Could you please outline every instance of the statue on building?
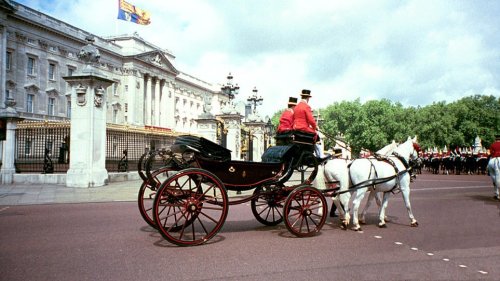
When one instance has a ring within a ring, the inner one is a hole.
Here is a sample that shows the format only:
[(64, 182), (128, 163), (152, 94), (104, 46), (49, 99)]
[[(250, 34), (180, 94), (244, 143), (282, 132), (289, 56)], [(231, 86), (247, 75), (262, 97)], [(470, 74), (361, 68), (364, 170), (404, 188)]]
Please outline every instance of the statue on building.
[(203, 113), (198, 117), (207, 119), (209, 118), (213, 118), (213, 116), (211, 112), (212, 108), (212, 103), (211, 98), (212, 98), (210, 94), (206, 93), (203, 96), (203, 102), (204, 100), (203, 107)]

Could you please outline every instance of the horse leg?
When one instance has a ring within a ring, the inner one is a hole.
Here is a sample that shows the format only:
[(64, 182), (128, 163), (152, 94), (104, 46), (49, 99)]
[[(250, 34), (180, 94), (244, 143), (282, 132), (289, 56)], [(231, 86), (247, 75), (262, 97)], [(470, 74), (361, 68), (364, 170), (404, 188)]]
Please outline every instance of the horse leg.
[(498, 166), (495, 167), (495, 163), (491, 159), (490, 162), (488, 165), (488, 171), (492, 180), (493, 186), (494, 195), (494, 199), (499, 200), (500, 200), (500, 167)]
[(337, 208), (339, 211), (341, 226), (342, 229), (346, 230), (350, 223), (350, 214), (349, 203), (351, 195), (349, 192), (347, 192), (337, 196)]
[(407, 187), (401, 187), (401, 192), (404, 200), (405, 206), (406, 206), (410, 221), (410, 225), (413, 227), (417, 227), (418, 225), (418, 223), (414, 216), (412, 212), (410, 200), (410, 191), (409, 186), (405, 186)]
[(359, 220), (360, 224), (365, 224), (366, 222), (365, 217), (368, 209), (371, 205), (371, 203), (375, 197), (377, 201), (377, 205), (380, 206), (380, 201), (378, 197), (376, 194), (375, 190), (372, 189), (369, 194), (369, 196), (367, 200), (363, 210), (359, 216)]
[[(338, 196), (332, 196), (332, 201), (333, 203), (332, 208), (330, 212), (330, 217), (334, 217), (335, 215), (334, 213), (336, 208), (337, 212), (338, 210), (340, 220), (344, 220), (343, 219), (345, 215), (344, 209), (340, 201), (340, 195), (336, 195)], [(335, 206), (335, 210), (334, 208)]]
[(383, 197), (382, 204), (379, 211), (379, 225), (377, 225), (381, 228), (385, 228), (386, 226), (386, 218), (385, 214), (386, 208), (388, 204), (388, 199), (390, 195), (390, 193), (388, 192), (384, 192)]
[(367, 189), (368, 188), (361, 188), (357, 190), (355, 197), (353, 201), (352, 212), (353, 225), (352, 225), (351, 229), (355, 231), (360, 231), (362, 230), (359, 223), (358, 218), (358, 213), (360, 204), (366, 193)]

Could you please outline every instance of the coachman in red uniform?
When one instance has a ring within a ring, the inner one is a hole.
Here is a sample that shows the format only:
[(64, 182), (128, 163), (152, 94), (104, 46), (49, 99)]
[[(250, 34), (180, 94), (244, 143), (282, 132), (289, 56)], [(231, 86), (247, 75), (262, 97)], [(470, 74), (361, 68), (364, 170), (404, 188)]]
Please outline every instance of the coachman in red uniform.
[(496, 135), (495, 141), (490, 147), (490, 156), (491, 158), (496, 157), (500, 157), (500, 135)]
[(316, 134), (317, 125), (315, 120), (312, 114), (312, 110), (308, 103), (308, 102), (311, 97), (310, 90), (302, 90), (301, 96), (301, 100), (295, 108), (295, 114), (294, 129), (300, 131), (309, 133)]
[[(294, 112), (294, 119), (295, 117), (294, 126), (294, 130), (304, 132), (313, 135), (314, 142), (317, 143), (321, 140), (320, 139), (317, 133), (317, 124), (313, 116), (311, 108), (308, 103), (311, 97), (311, 91), (304, 89), (301, 93), (301, 100), (295, 108)], [(316, 144), (315, 147), (316, 157), (320, 158), (320, 162), (323, 162), (325, 160), (323, 152), (321, 146)]]
[(285, 109), (282, 114), (279, 121), (279, 125), (277, 131), (279, 133), (285, 133), (293, 130), (294, 118), (294, 109), (297, 104), (297, 98), (291, 97), (289, 97), (288, 108)]

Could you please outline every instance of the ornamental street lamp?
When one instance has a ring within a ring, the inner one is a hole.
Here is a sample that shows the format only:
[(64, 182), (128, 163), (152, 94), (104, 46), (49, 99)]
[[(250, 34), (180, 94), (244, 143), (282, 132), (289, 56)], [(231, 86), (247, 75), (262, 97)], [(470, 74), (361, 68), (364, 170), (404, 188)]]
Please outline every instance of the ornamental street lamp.
[(267, 122), (264, 126), (265, 145), (264, 149), (266, 149), (269, 147), (270, 147), (272, 135), (273, 135), (274, 127), (272, 123), (270, 117)]
[(222, 92), (227, 95), (229, 99), (229, 103), (233, 102), (232, 101), (239, 92), (239, 88), (238, 84), (233, 85), (232, 82), (233, 77), (230, 72), (227, 77), (227, 83), (221, 87)]
[(262, 96), (258, 96), (257, 93), (258, 91), (255, 86), (253, 90), (252, 89), (253, 94), (246, 100), (248, 101), (252, 103), (253, 103), (253, 114), (257, 113), (256, 112), (256, 109), (257, 105), (262, 105), (263, 100)]

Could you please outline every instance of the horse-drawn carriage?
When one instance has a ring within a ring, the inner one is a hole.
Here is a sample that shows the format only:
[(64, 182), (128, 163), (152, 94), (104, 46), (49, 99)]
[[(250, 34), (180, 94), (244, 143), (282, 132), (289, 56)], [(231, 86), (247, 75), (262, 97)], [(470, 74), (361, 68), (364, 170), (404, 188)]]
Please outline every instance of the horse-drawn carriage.
[[(313, 236), (320, 231), (326, 221), (328, 205), (324, 194), (330, 190), (319, 190), (310, 185), (318, 173), (318, 161), (313, 152), (313, 141), (302, 134), (290, 139), (287, 144), (268, 148), (262, 156), (262, 162), (231, 161), (231, 155), (229, 150), (204, 138), (189, 136), (179, 136), (169, 150), (153, 151), (145, 154), (140, 158), (138, 170), (143, 182), (139, 190), (138, 203), (141, 214), (147, 223), (158, 230), (165, 239), (180, 246), (197, 245), (205, 243), (216, 235), (225, 223), (229, 206), (249, 202), (255, 218), (264, 225), (272, 226), (284, 222), (289, 231), (299, 237)], [(244, 192), (249, 195), (228, 196), (228, 192)]]
[[(262, 156), (262, 162), (231, 161), (231, 155), (229, 150), (204, 138), (189, 136), (179, 136), (169, 150), (147, 152), (140, 158), (138, 170), (143, 182), (139, 190), (138, 203), (140, 212), (147, 223), (158, 230), (165, 239), (180, 246), (197, 245), (205, 243), (216, 235), (224, 225), (228, 212), (229, 206), (249, 202), (255, 218), (264, 225), (272, 226), (284, 222), (287, 229), (293, 234), (299, 237), (308, 237), (317, 234), (325, 223), (328, 212), (328, 207), (325, 196), (331, 196), (340, 209), (343, 226), (349, 224), (349, 201), (351, 193), (356, 192), (356, 196), (353, 201), (353, 230), (360, 230), (358, 219), (358, 207), (366, 192), (370, 187), (370, 198), (377, 192), (384, 192), (382, 206), (379, 211), (380, 227), (385, 227), (385, 211), (388, 195), (396, 190), (401, 191), (412, 226), (418, 225), (412, 213), (409, 198), (410, 169), (409, 160), (417, 156), (419, 148), (415, 140), (410, 139), (387, 152), (390, 156), (348, 161), (341, 159), (334, 159), (325, 164), (322, 173), (329, 184), (335, 182), (339, 185), (320, 190), (311, 184), (318, 173), (318, 160), (314, 155), (314, 139), (307, 135), (297, 134), (287, 139), (284, 144), (267, 149)], [(252, 191), (248, 195), (228, 197), (228, 192), (244, 192)], [(359, 218), (364, 218), (365, 209)]]

